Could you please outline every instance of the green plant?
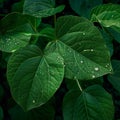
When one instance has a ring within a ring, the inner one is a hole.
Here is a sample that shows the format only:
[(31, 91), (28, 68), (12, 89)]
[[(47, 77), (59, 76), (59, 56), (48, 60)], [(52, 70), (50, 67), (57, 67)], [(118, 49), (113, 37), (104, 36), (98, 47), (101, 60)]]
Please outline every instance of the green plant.
[[(114, 112), (114, 108), (113, 101), (111, 95), (101, 86), (102, 82), (101, 78), (105, 75), (109, 73), (108, 78), (111, 83), (119, 92), (119, 85), (117, 79), (114, 83), (113, 80), (117, 73), (116, 71), (114, 75), (111, 64), (111, 57), (113, 54), (113, 49), (110, 44), (112, 43), (111, 38), (114, 38), (115, 34), (119, 34), (120, 30), (120, 6), (113, 4), (100, 5), (92, 9), (90, 16), (90, 20), (86, 19), (87, 18), (71, 15), (61, 16), (56, 18), (56, 13), (63, 11), (65, 5), (58, 6), (56, 7), (54, 0), (25, 0), (23, 8), (23, 13), (19, 13), (15, 12), (9, 14), (0, 20), (0, 50), (4, 52), (12, 53), (8, 61), (7, 68), (7, 77), (11, 92), (12, 96), (19, 106), (20, 105), (26, 112), (35, 108), (40, 112), (31, 111), (26, 114), (24, 119), (36, 119), (29, 116), (32, 113), (36, 114), (43, 113), (48, 110), (44, 109), (47, 108), (51, 110), (51, 115), (48, 119), (53, 119), (54, 113), (53, 107), (51, 107), (51, 99), (59, 88), (63, 81), (64, 80), (67, 86), (68, 91), (64, 97), (63, 104), (63, 114), (64, 120), (113, 120)], [(43, 25), (41, 21), (45, 18), (50, 16), (54, 16), (53, 23), (50, 25)], [(113, 69), (115, 62), (119, 64), (119, 61), (113, 61)], [(96, 27), (93, 23), (99, 23)], [(2, 114), (2, 109), (0, 110), (1, 114)], [(39, 119), (45, 119), (44, 117)], [(16, 107), (15, 109), (20, 109)], [(70, 4), (72, 1), (70, 0)], [(46, 117), (45, 115), (42, 116)]]

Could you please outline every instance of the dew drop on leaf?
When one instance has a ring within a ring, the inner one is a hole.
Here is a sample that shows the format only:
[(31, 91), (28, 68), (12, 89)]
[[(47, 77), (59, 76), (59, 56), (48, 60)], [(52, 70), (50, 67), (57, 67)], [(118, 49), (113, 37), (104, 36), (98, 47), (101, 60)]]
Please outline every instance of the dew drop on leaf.
[(85, 35), (85, 33), (82, 34)]
[(92, 75), (92, 78), (95, 78), (95, 75)]
[(95, 50), (91, 49), (90, 51), (93, 52)]
[(35, 103), (35, 100), (31, 101), (34, 103)]
[(99, 68), (97, 67), (94, 68), (95, 71), (99, 71)]
[(82, 59), (80, 62), (81, 63), (83, 63)]

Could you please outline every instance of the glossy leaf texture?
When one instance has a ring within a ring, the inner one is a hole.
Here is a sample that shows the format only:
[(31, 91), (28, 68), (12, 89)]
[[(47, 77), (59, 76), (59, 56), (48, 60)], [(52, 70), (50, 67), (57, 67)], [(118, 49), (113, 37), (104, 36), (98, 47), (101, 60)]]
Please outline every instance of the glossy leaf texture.
[(120, 22), (119, 24), (120, 18), (120, 5), (114, 4), (103, 4), (105, 5), (101, 5), (99, 6), (94, 8), (91, 12), (91, 21), (96, 22), (98, 22), (105, 27), (110, 27), (115, 30), (119, 32), (120, 32)]
[(111, 73), (112, 70), (110, 62), (110, 54), (100, 33), (98, 29), (90, 22), (87, 19), (75, 16), (66, 16), (58, 18), (56, 25), (56, 37), (54, 41), (48, 43), (47, 48), (46, 46), (46, 51), (51, 52), (49, 51), (53, 52), (55, 51), (61, 54), (61, 55), (64, 59), (65, 63), (65, 77), (69, 79), (89, 80), (98, 77), (102, 76), (108, 73)]
[(23, 12), (24, 14), (28, 14), (32, 16), (38, 17), (42, 18), (40, 17), (46, 17), (51, 16), (62, 11), (64, 9), (64, 5), (63, 5), (56, 7), (55, 6), (55, 0), (25, 0), (24, 7), (23, 8)]
[(7, 52), (13, 52), (22, 47), (26, 46), (28, 43), (31, 37), (31, 36), (34, 32), (32, 27), (30, 23), (27, 19), (26, 17), (19, 13), (12, 13), (10, 14), (9, 14), (1, 20), (0, 21), (0, 30), (1, 28), (0, 35), (0, 50)]
[(108, 79), (109, 81), (118, 92), (120, 92), (120, 61), (118, 60), (112, 60), (113, 72), (114, 70), (113, 74), (108, 75)]
[(90, 12), (92, 8), (100, 4), (102, 4), (102, 0), (69, 0), (70, 5), (73, 10), (79, 15), (86, 17), (89, 17)]
[(60, 86), (64, 76), (64, 61), (62, 57), (57, 53), (54, 52), (54, 53), (49, 52), (49, 54), (43, 53), (41, 51), (37, 46), (32, 45), (27, 47), (26, 47), (15, 52), (10, 58), (8, 63), (7, 76), (10, 87), (11, 92), (13, 97), (18, 104), (25, 110), (29, 110), (40, 106), (47, 102), (54, 94)]
[(80, 92), (80, 90), (72, 90), (67, 93), (64, 98), (63, 103), (63, 112), (64, 120), (113, 120), (114, 112), (114, 108), (112, 98), (110, 94), (105, 91), (102, 87), (98, 85), (93, 85), (95, 86), (91, 86), (84, 90), (85, 91)]

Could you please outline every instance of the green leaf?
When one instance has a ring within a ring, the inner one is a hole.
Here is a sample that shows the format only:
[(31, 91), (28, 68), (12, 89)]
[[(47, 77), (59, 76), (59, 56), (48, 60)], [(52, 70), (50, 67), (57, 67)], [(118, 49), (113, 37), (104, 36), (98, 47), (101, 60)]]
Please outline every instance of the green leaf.
[(49, 52), (49, 54), (43, 53), (41, 51), (37, 46), (29, 46), (15, 52), (10, 58), (8, 62), (7, 76), (11, 91), (13, 97), (18, 104), (25, 110), (29, 110), (33, 108), (35, 108), (42, 105), (48, 101), (54, 94), (59, 87), (63, 79), (64, 75), (63, 59), (59, 54), (54, 52), (54, 53)]
[(73, 10), (78, 14), (85, 17), (89, 17), (89, 16), (91, 9), (97, 5), (102, 4), (102, 0), (69, 0), (70, 5)]
[(35, 1), (31, 0), (25, 0), (24, 7), (23, 8), (23, 12), (24, 14), (28, 14), (32, 16), (38, 17), (42, 18), (40, 17), (46, 17), (51, 16), (62, 11), (64, 9), (64, 5), (63, 5), (56, 7), (55, 6), (55, 0), (33, 0)]
[(0, 120), (3, 120), (3, 111), (1, 106), (0, 109)]
[(3, 18), (0, 22), (0, 30), (1, 28), (0, 35), (0, 50), (7, 52), (13, 52), (20, 48), (21, 47), (23, 47), (27, 45), (31, 37), (32, 33), (34, 33), (34, 32), (29, 22), (26, 17), (19, 13), (12, 13)]
[(120, 92), (120, 61), (118, 60), (112, 60), (112, 64), (114, 73), (109, 75), (108, 74), (108, 79), (109, 81), (113, 86), (116, 90)]
[(65, 17), (61, 17), (57, 20), (56, 27), (56, 40), (49, 42), (46, 48), (46, 51), (51, 52), (49, 51), (53, 52), (55, 51), (61, 54), (61, 56), (63, 56), (65, 63), (65, 77), (69, 79), (89, 80), (98, 77), (102, 76), (108, 73), (111, 73), (112, 70), (110, 62), (110, 54), (100, 33), (98, 29), (90, 22), (84, 18), (82, 18), (75, 16), (63, 16)]
[(91, 12), (91, 21), (96, 22), (98, 22), (105, 27), (110, 27), (119, 32), (120, 32), (120, 23), (119, 25), (120, 17), (120, 5), (114, 4), (103, 4), (105, 5), (101, 5), (99, 6), (94, 8)]
[(68, 92), (65, 96), (63, 102), (63, 112), (64, 120), (113, 120), (114, 110), (114, 108), (112, 98), (110, 94), (105, 91), (102, 87), (98, 85), (94, 85), (94, 86), (89, 87), (83, 91), (81, 92), (78, 90), (73, 90)]

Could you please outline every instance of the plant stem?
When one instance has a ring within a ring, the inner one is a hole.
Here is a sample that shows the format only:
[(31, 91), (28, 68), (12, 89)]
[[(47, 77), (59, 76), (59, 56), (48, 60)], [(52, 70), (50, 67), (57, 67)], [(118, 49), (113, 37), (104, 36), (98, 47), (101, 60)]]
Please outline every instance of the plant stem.
[(56, 13), (54, 16), (54, 26), (56, 29)]
[(77, 84), (81, 92), (83, 91), (81, 86), (78, 80), (76, 79)]
[(57, 39), (56, 32), (56, 13), (54, 16), (54, 22), (55, 34), (55, 39)]

